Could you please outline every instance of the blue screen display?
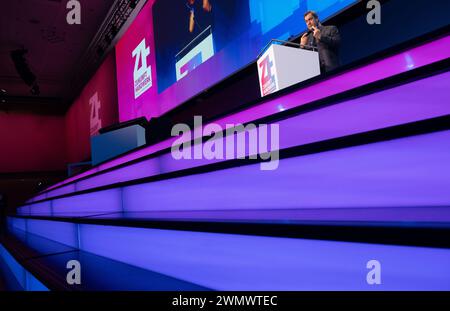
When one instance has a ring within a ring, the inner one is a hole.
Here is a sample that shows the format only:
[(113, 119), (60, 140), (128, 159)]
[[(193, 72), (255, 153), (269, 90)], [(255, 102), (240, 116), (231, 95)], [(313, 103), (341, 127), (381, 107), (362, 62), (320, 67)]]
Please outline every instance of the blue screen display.
[[(307, 10), (313, 10), (317, 12), (322, 22), (353, 4), (358, 0), (284, 0), (280, 1), (266, 0), (157, 0), (153, 6), (153, 19), (158, 81), (158, 93), (162, 92), (172, 85), (188, 76), (196, 84), (206, 88), (254, 61), (263, 48), (273, 39), (286, 40), (303, 32), (306, 28), (303, 15)], [(197, 68), (207, 65), (211, 66), (209, 70), (198, 73)]]

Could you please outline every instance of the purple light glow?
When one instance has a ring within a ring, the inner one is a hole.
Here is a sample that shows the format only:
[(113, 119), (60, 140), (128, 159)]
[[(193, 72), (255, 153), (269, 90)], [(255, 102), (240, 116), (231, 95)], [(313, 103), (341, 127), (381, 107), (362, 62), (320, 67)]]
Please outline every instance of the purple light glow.
[(157, 152), (166, 148), (170, 148), (172, 144), (177, 138), (174, 137), (167, 140), (145, 148), (119, 158), (100, 165), (99, 167), (100, 171), (108, 169), (143, 157)]
[[(431, 42), (362, 67), (339, 75), (273, 100), (265, 102), (260, 105), (213, 122), (223, 126), (229, 123), (244, 123), (280, 112), (279, 111), (280, 104), (285, 109), (289, 109), (303, 105), (309, 102), (317, 100), (386, 78), (406, 71), (411, 70), (410, 65), (414, 63), (414, 69), (448, 58), (448, 47), (450, 44), (450, 36)], [(111, 161), (91, 170), (75, 176), (53, 186), (48, 188), (46, 191), (50, 190), (58, 186), (68, 183), (102, 170), (122, 164), (169, 147), (175, 139), (174, 137), (156, 145), (145, 148), (136, 152)]]
[(76, 187), (78, 191), (99, 187), (101, 185), (106, 185), (142, 178), (159, 174), (161, 170), (160, 169), (158, 158), (155, 158), (134, 164), (105, 173), (101, 175), (94, 176), (88, 179), (82, 180), (76, 183)]
[[(259, 164), (194, 175), (151, 183), (126, 187), (122, 190), (125, 212), (150, 211), (256, 209), (269, 209), (336, 208), (449, 206), (450, 196), (447, 185), (450, 184), (450, 149), (450, 131), (436, 133), (365, 145), (282, 160), (278, 169), (273, 171), (259, 171)], [(439, 219), (446, 222), (450, 219)]]
[[(85, 251), (147, 269), (217, 290), (450, 290), (450, 250), (415, 247), (392, 246), (356, 243), (305, 240), (298, 239), (177, 231), (86, 225), (80, 225), (81, 248)], [(368, 270), (366, 266), (367, 262), (374, 259), (379, 260), (382, 268), (382, 284), (374, 287), (367, 284), (366, 277)]]
[(43, 193), (43, 194), (37, 196), (33, 198), (33, 202), (46, 199), (47, 197), (47, 193)]
[(52, 214), (52, 210), (51, 201), (46, 201), (42, 202), (33, 204), (32, 208), (30, 208), (29, 213), (29, 215), (33, 216), (34, 215), (50, 215)]
[(84, 216), (112, 212), (122, 212), (121, 188), (117, 188), (93, 193), (84, 194), (72, 197), (63, 198), (52, 200), (53, 204), (53, 216)]
[(76, 183), (70, 183), (60, 188), (55, 189), (51, 191), (47, 192), (47, 198), (50, 198), (62, 195), (69, 193), (74, 192), (77, 190), (76, 187)]
[[(450, 193), (447, 186), (450, 182), (450, 147), (450, 130), (435, 133), (370, 144), (281, 160), (279, 168), (274, 171), (260, 171), (257, 164), (143, 184), (124, 187), (120, 196), (121, 189), (117, 189), (53, 200), (54, 214), (59, 208), (67, 213), (81, 216), (112, 212), (120, 212), (120, 202), (125, 212), (160, 211), (243, 210), (260, 210), (332, 208), (368, 208), (449, 207)], [(433, 221), (450, 221), (448, 213), (434, 214)], [(386, 216), (380, 215), (379, 219), (386, 220)], [(390, 220), (402, 221), (402, 218), (394, 218)], [(351, 209), (347, 218), (352, 219)]]
[(27, 219), (27, 230), (26, 232), (30, 233), (47, 238), (54, 241), (76, 248), (78, 248), (78, 230), (77, 225), (73, 223), (52, 221), (43, 220)]
[(50, 187), (43, 191), (47, 191), (63, 185), (74, 181), (84, 177), (89, 176), (99, 171), (98, 167), (96, 167), (94, 168), (89, 170), (82, 173), (76, 175), (54, 185)]
[(387, 222), (395, 221), (408, 222), (440, 222), (441, 220), (450, 219), (450, 207), (426, 207), (397, 207), (373, 208), (369, 207), (363, 208), (333, 208), (289, 209), (275, 209), (233, 210), (169, 211), (156, 211), (134, 212), (115, 214), (106, 214), (88, 217), (98, 219), (115, 219), (119, 218), (136, 219), (193, 220), (200, 221), (226, 221), (263, 222), (267, 221), (272, 222), (292, 223), (306, 221), (364, 221)]
[[(293, 117), (279, 122), (280, 130), (280, 149), (291, 147), (358, 133), (450, 114), (450, 93), (446, 90), (450, 82), (450, 73), (445, 73), (430, 78), (424, 79), (395, 88), (347, 101)], [(75, 183), (78, 191), (119, 182), (166, 173), (223, 161), (225, 160), (174, 160), (169, 153), (142, 162), (84, 180)], [(59, 194), (72, 192), (69, 187), (63, 191), (61, 187), (48, 193), (49, 197), (55, 196), (55, 190)]]

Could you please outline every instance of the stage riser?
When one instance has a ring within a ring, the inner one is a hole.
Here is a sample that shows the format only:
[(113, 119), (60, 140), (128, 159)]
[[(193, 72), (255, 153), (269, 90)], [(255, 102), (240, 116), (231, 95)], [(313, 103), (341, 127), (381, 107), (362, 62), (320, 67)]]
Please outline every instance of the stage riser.
[[(19, 215), (48, 216), (85, 216), (110, 213), (158, 212), (173, 212), (172, 217), (176, 217), (176, 212), (202, 211), (267, 211), (261, 218), (275, 220), (291, 219), (282, 214), (270, 216), (270, 210), (291, 210), (296, 211), (329, 209), (342, 210), (338, 220), (354, 220), (358, 218), (358, 212), (365, 209), (372, 210), (371, 220), (390, 221), (419, 221), (444, 222), (450, 220), (450, 193), (447, 186), (450, 182), (450, 130), (426, 134), (284, 159), (280, 160), (279, 169), (272, 171), (261, 171), (259, 164), (245, 166), (165, 180), (133, 185), (52, 200), (19, 209)], [(397, 212), (383, 214), (374, 212), (380, 208)], [(321, 218), (319, 213), (316, 220), (333, 220), (329, 218)], [(426, 208), (430, 208), (430, 214), (426, 215)], [(257, 212), (252, 217), (259, 219)], [(301, 214), (293, 219), (301, 219)], [(419, 207), (423, 212), (416, 212)]]
[[(125, 263), (215, 290), (390, 290), (450, 290), (450, 249), (445, 249), (313, 240), (228, 234), (92, 225), (27, 219), (27, 231), (87, 252)], [(369, 285), (366, 279), (368, 272), (367, 263), (372, 260), (377, 260), (381, 266), (381, 285)], [(16, 220), (11, 217), (10, 222), (12, 226), (17, 226)], [(101, 280), (102, 274), (95, 277)]]

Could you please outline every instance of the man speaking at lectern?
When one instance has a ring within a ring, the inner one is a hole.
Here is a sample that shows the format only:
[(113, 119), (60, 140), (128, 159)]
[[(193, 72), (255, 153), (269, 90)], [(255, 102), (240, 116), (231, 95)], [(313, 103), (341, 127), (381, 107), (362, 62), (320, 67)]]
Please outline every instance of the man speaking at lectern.
[(318, 49), (321, 71), (322, 73), (330, 71), (336, 68), (340, 65), (339, 55), (340, 35), (336, 26), (323, 26), (320, 22), (317, 14), (313, 11), (309, 11), (304, 14), (305, 22), (307, 26), (308, 30), (301, 38), (301, 47), (303, 48), (305, 45), (315, 47)]

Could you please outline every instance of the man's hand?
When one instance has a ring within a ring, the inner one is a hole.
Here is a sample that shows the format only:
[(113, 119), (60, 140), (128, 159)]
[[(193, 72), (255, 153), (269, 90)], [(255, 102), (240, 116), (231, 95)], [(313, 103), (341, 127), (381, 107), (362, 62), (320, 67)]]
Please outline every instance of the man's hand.
[(321, 32), (317, 27), (313, 26), (312, 29), (313, 27), (313, 36), (317, 39), (315, 40), (320, 41), (321, 37)]
[(302, 45), (300, 46), (304, 46), (308, 44), (308, 37), (306, 32), (301, 38), (300, 44)]

